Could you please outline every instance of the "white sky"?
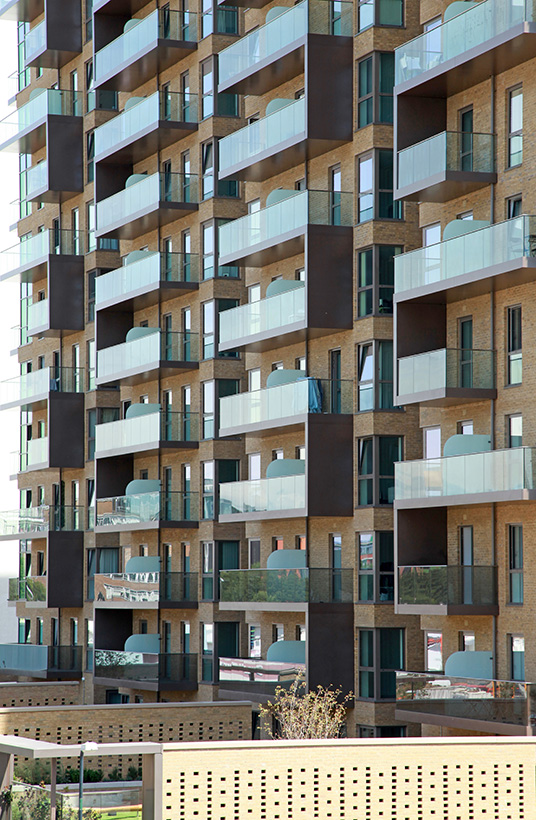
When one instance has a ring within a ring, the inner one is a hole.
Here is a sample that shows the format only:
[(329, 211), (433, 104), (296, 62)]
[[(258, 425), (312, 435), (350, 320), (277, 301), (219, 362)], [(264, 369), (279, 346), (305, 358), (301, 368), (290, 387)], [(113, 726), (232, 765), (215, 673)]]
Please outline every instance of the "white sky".
[[(19, 496), (16, 482), (9, 482), (12, 459), (11, 453), (19, 448), (19, 413), (15, 411), (0, 412), (0, 510), (11, 510), (19, 507)], [(13, 345), (11, 328), (19, 323), (18, 284), (9, 282), (0, 284), (0, 382), (18, 374), (17, 357), (9, 355)], [(18, 154), (0, 152), (0, 251), (17, 243), (16, 231), (9, 233), (9, 227), (13, 215), (10, 205), (18, 196)], [(0, 643), (17, 641), (17, 632), (15, 608), (7, 605), (8, 589), (7, 578), (18, 576), (18, 542), (0, 542)], [(0, 120), (9, 113), (8, 100), (14, 92), (14, 86), (8, 78), (16, 69), (16, 23), (0, 21)]]

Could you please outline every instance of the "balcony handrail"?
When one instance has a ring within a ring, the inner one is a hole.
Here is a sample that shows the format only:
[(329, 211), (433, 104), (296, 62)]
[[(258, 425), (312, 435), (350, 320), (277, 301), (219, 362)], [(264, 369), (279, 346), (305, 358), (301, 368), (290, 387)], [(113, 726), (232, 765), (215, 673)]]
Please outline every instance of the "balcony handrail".
[[(96, 306), (116, 295), (125, 294), (125, 298), (128, 298), (128, 292), (151, 282), (197, 282), (199, 278), (199, 254), (178, 252), (156, 251), (148, 251), (143, 256), (132, 261), (128, 261), (120, 267), (114, 269), (96, 278)], [(147, 277), (147, 270), (157, 265), (157, 277)], [(112, 292), (112, 296), (103, 294), (107, 286)], [(137, 275), (139, 280), (135, 282)]]
[(427, 143), (438, 138), (451, 135), (457, 137), (464, 137), (471, 138), (478, 137), (495, 138), (497, 134), (489, 132), (461, 131), (449, 130), (445, 130), (411, 144), (398, 152), (399, 156), (419, 146)]
[(473, 456), (478, 456), (496, 453), (513, 452), (527, 451), (536, 452), (536, 447), (525, 445), (518, 447), (506, 447), (496, 448), (492, 450), (481, 451), (472, 453), (466, 453), (443, 455), (426, 459), (414, 459), (403, 461), (395, 462), (395, 467), (398, 465), (436, 463), (436, 462), (459, 458), (469, 458)]
[[(236, 156), (240, 151), (241, 146), (245, 144), (248, 148), (247, 155), (251, 157), (263, 150), (280, 142), (284, 139), (288, 138), (288, 134), (283, 135), (280, 131), (275, 139), (269, 140), (267, 134), (268, 130), (280, 121), (286, 119), (290, 111), (299, 121), (299, 126), (305, 129), (306, 99), (303, 97), (296, 100), (290, 99), (284, 106), (256, 121), (222, 138), (219, 143), (220, 163), (220, 169), (226, 168), (237, 162), (241, 161), (240, 157)], [(264, 142), (261, 136), (264, 131)]]

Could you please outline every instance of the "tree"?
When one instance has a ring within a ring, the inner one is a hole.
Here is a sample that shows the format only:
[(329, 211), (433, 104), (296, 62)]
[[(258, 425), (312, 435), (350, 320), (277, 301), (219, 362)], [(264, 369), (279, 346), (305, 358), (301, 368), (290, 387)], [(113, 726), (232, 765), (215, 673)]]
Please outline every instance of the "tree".
[[(346, 720), (347, 704), (354, 698), (351, 692), (343, 696), (341, 689), (326, 688), (319, 686), (314, 690), (307, 692), (305, 681), (300, 673), (288, 689), (277, 686), (274, 701), (260, 707), (261, 714), (267, 734), (274, 739), (312, 739), (339, 738)], [(272, 729), (272, 721), (275, 721), (276, 730)]]

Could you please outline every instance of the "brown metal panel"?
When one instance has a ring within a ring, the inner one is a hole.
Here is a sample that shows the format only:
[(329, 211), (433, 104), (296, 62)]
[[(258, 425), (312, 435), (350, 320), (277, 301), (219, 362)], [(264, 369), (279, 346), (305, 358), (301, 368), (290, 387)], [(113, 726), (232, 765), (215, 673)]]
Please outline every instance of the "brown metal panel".
[(97, 351), (125, 342), (128, 331), (134, 327), (134, 323), (132, 310), (111, 309), (106, 311), (97, 311), (95, 320), (96, 324), (96, 347)]
[(67, 467), (80, 468), (84, 467), (84, 446), (85, 442), (84, 427), (84, 397), (82, 393), (72, 393), (53, 392), (49, 393), (48, 408), (49, 467)]
[(306, 429), (307, 460), (306, 464), (307, 486), (307, 512), (309, 516), (353, 516), (353, 455), (352, 448), (353, 426), (353, 415), (321, 414), (309, 414)]
[(95, 608), (94, 614), (95, 622), (94, 629), (95, 627), (94, 641), (95, 649), (101, 649), (123, 651), (124, 645), (126, 641), (133, 633), (133, 610), (129, 609), (119, 609)]
[(48, 291), (50, 328), (58, 330), (84, 330), (84, 262), (81, 256), (58, 256), (50, 256), (48, 271)]
[(447, 120), (446, 101), (443, 97), (399, 95), (396, 99), (397, 110), (396, 121), (396, 140), (394, 148), (395, 153), (442, 132), (447, 130)]
[(79, 116), (58, 116), (52, 115), (47, 118), (46, 132), (48, 171), (50, 185), (55, 191), (73, 193), (83, 191), (83, 118)]
[(314, 688), (318, 686), (341, 688), (344, 694), (354, 691), (354, 608), (352, 604), (333, 603), (335, 604), (310, 604), (308, 609), (307, 630), (307, 678), (309, 687)]
[[(424, 352), (446, 348), (446, 306), (442, 304), (431, 304), (421, 305), (410, 302), (401, 302), (397, 304), (396, 319), (396, 343), (395, 360)], [(414, 332), (417, 327), (419, 332)]]
[(307, 328), (352, 329), (353, 313), (353, 267), (352, 260), (353, 232), (351, 228), (332, 226), (309, 225), (305, 242), (307, 321)]
[(305, 52), (305, 83), (307, 114), (307, 136), (309, 140), (351, 141), (353, 134), (352, 112), (353, 108), (353, 78), (352, 74), (353, 42), (351, 37), (316, 35), (312, 34), (308, 36)]
[(397, 566), (447, 565), (448, 561), (447, 548), (447, 509), (443, 507), (433, 507), (424, 509), (410, 509), (398, 510), (396, 514), (396, 542)]
[(48, 586), (47, 607), (83, 607), (83, 581), (84, 561), (83, 532), (49, 532), (48, 540), (47, 581)]
[(96, 495), (97, 498), (106, 498), (124, 495), (126, 486), (134, 479), (133, 468), (133, 458), (132, 453), (111, 459), (99, 459), (95, 461)]

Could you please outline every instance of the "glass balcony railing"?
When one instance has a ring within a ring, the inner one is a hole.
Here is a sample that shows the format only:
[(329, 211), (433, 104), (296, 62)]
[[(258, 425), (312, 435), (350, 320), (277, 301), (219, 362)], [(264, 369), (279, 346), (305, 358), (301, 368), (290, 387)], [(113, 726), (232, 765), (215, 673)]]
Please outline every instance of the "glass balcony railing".
[(43, 538), (48, 531), (83, 531), (85, 527), (85, 508), (77, 506), (40, 506), (4, 512), (0, 512), (0, 536), (16, 535), (22, 533), (34, 534), (41, 533)]
[(185, 573), (137, 572), (135, 573), (120, 573), (96, 574), (93, 578), (93, 592), (92, 599), (99, 601), (142, 603), (177, 602), (194, 603), (198, 600), (197, 573)]
[(80, 674), (82, 667), (82, 646), (50, 646), (31, 644), (0, 644), (0, 665), (2, 669), (18, 671), (22, 673), (38, 673), (51, 672), (64, 673), (71, 672)]
[(398, 188), (404, 188), (449, 171), (458, 172), (492, 174), (495, 170), (495, 138), (493, 134), (448, 132), (442, 132), (417, 144), (411, 146), (398, 153)]
[(137, 291), (159, 286), (167, 282), (199, 282), (199, 254), (193, 254), (148, 252), (139, 258), (96, 278), (96, 304), (97, 308), (104, 303), (128, 298)]
[(397, 709), (407, 711), (430, 714), (450, 718), (487, 721), (497, 724), (504, 724), (531, 727), (536, 709), (536, 684), (522, 682), (456, 677), (425, 673), (403, 672), (396, 672), (396, 685)]
[(220, 434), (225, 435), (225, 429), (264, 423), (268, 425), (282, 420), (311, 413), (324, 413), (353, 414), (353, 383), (349, 381), (332, 381), (304, 377), (298, 381), (247, 393), (237, 394), (220, 399)]
[(23, 579), (13, 578), (9, 578), (9, 601), (46, 602), (47, 598), (47, 582), (46, 577), (41, 576), (37, 577), (27, 577)]
[(5, 405), (30, 403), (35, 400), (41, 399), (49, 393), (58, 392), (79, 393), (84, 392), (84, 372), (82, 368), (49, 367), (30, 372), (0, 383), (0, 406)]
[(140, 180), (121, 191), (97, 203), (96, 211), (97, 223), (97, 232), (102, 233), (110, 229), (120, 221), (122, 225), (130, 222), (139, 213), (151, 208), (156, 209), (162, 203), (198, 204), (198, 180), (197, 175), (176, 173), (155, 173)]
[(305, 509), (306, 503), (306, 475), (292, 475), (287, 476), (245, 481), (223, 483), (219, 485), (220, 495), (219, 511), (220, 515), (272, 512), (276, 511)]
[(399, 604), (408, 605), (437, 606), (461, 605), (474, 606), (493, 606), (497, 604), (497, 568), (492, 566), (445, 566), (436, 565), (432, 566), (399, 566), (398, 595)]
[(99, 85), (105, 77), (112, 75), (121, 69), (125, 63), (133, 62), (142, 56), (151, 48), (156, 48), (159, 40), (197, 42), (197, 14), (187, 11), (182, 12), (162, 9), (154, 11), (144, 18), (129, 21), (129, 27), (125, 32), (95, 54), (95, 84)]
[(439, 349), (398, 360), (398, 395), (403, 396), (431, 391), (445, 390), (449, 388), (491, 390), (495, 389), (495, 353), (491, 350), (455, 349)]
[(197, 683), (197, 654), (157, 654), (112, 650), (95, 649), (94, 676), (98, 678), (102, 678), (134, 682), (150, 682), (169, 681), (184, 682), (193, 685)]
[(102, 155), (109, 154), (121, 144), (137, 140), (141, 132), (146, 132), (149, 127), (157, 128), (160, 121), (164, 121), (176, 123), (198, 123), (198, 116), (197, 95), (171, 92), (166, 90), (157, 92), (143, 99), (117, 116), (95, 130), (95, 155), (97, 159)]
[(353, 194), (345, 192), (313, 191), (302, 191), (291, 195), (287, 198), (261, 210), (222, 225), (219, 229), (219, 245), (220, 257), (238, 258), (252, 248), (261, 243), (278, 243), (284, 234), (306, 228), (308, 224), (343, 226), (351, 226), (353, 222)]
[(318, 603), (353, 602), (353, 569), (313, 569), (303, 568), (301, 569), (272, 569), (228, 570), (220, 571), (220, 601), (227, 602), (305, 603), (310, 602)]
[(439, 498), (451, 496), (481, 494), (484, 502), (486, 494), (493, 493), (532, 490), (536, 489), (536, 448), (526, 447), (499, 450), (433, 459), (401, 462), (395, 464), (395, 497), (397, 501), (428, 498)]
[(174, 492), (162, 493), (157, 491), (153, 492), (112, 497), (97, 500), (96, 519), (96, 527), (110, 527), (130, 525), (143, 525), (161, 521), (199, 521), (199, 494), (195, 492)]
[(0, 253), (0, 273), (3, 278), (17, 274), (21, 268), (27, 269), (45, 263), (50, 255), (82, 255), (84, 252), (83, 233), (64, 230), (45, 230), (21, 241), (17, 244)]
[(261, 119), (221, 139), (219, 143), (219, 151), (220, 173), (233, 166), (246, 162), (255, 162), (259, 155), (271, 149), (275, 150), (284, 142), (304, 133), (306, 129), (306, 102), (305, 97), (294, 101), (289, 101), (288, 105)]
[(26, 176), (27, 199), (31, 199), (38, 193), (45, 189), (48, 184), (48, 161), (45, 160), (28, 169)]
[(28, 469), (35, 465), (47, 463), (49, 459), (49, 441), (48, 437), (40, 437), (42, 438), (31, 439), (27, 444), (27, 459)]
[(290, 290), (265, 299), (243, 305), (223, 311), (219, 315), (219, 338), (220, 344), (229, 345), (233, 343), (239, 344), (245, 339), (256, 334), (273, 332), (280, 334), (285, 332), (285, 327), (300, 322), (305, 322), (306, 316), (306, 294), (305, 287)]
[(98, 351), (97, 356), (97, 379), (102, 380), (106, 379), (110, 381), (121, 378), (121, 374), (130, 370), (138, 370), (147, 366), (156, 367), (160, 361), (191, 362), (198, 362), (198, 334), (189, 332), (173, 332), (154, 330), (156, 331), (133, 340)]
[(220, 688), (235, 691), (242, 691), (246, 694), (274, 695), (277, 687), (289, 688), (299, 674), (304, 676), (306, 671), (306, 664), (300, 663), (287, 663), (276, 661), (268, 661), (261, 659), (251, 659), (219, 657), (219, 676)]
[(153, 445), (158, 442), (195, 442), (199, 440), (199, 414), (162, 411), (96, 425), (96, 456), (111, 450), (130, 449), (143, 449), (143, 445)]
[(395, 257), (395, 289), (397, 293), (424, 286), (448, 281), (457, 277), (484, 270), (493, 266), (502, 265), (527, 257), (536, 257), (536, 216), (519, 216), (460, 236)]
[(24, 55), (26, 64), (30, 63), (42, 52), (46, 49), (47, 37), (46, 26), (46, 22), (44, 19), (41, 23), (29, 30), (24, 39)]
[(25, 132), (29, 132), (43, 123), (46, 118), (52, 115), (57, 116), (81, 116), (83, 112), (83, 93), (57, 89), (43, 89), (41, 93), (33, 96), (31, 100), (0, 121), (0, 149), (7, 146)]
[(395, 85), (417, 77), (476, 47), (480, 46), (524, 22), (533, 22), (535, 18), (533, 0), (487, 0), (470, 8), (439, 26), (406, 43), (395, 50)]
[(352, 36), (352, 4), (348, 2), (332, 2), (332, 0), (302, 0), (302, 1), (234, 43), (219, 54), (219, 84), (226, 84), (239, 74), (252, 70), (260, 63), (274, 57), (281, 50), (289, 47), (307, 34), (319, 34)]
[(28, 303), (27, 320), (27, 331), (30, 336), (37, 329), (48, 327), (49, 323), (49, 299), (40, 299), (42, 300), (31, 301)]

